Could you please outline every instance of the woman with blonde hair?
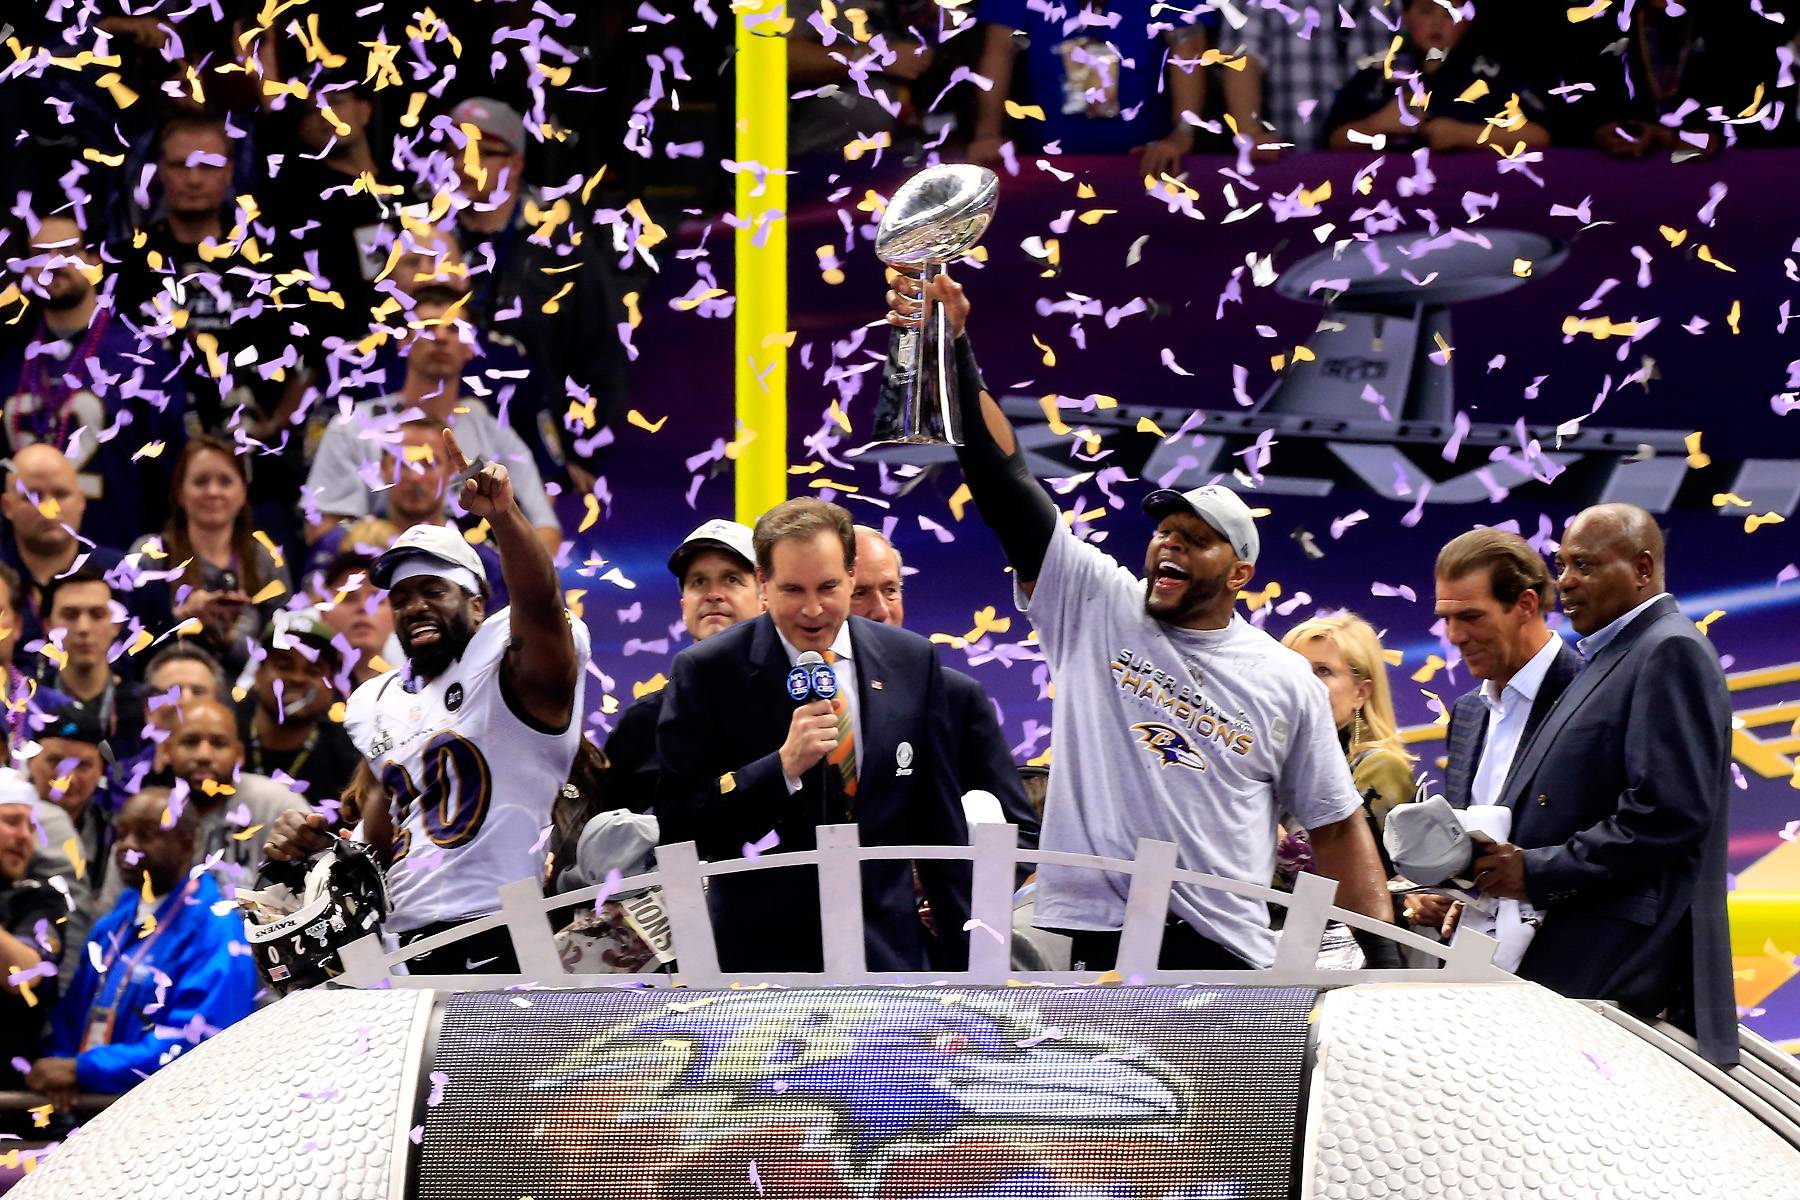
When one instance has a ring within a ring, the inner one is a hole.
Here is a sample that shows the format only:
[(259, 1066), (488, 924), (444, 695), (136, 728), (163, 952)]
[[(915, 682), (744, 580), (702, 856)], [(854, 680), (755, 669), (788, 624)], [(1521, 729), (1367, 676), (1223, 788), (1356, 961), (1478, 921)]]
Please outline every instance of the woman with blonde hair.
[[(1329, 696), (1333, 717), (1385, 867), (1392, 870), (1380, 837), (1389, 810), (1414, 798), (1413, 761), (1399, 736), (1380, 640), (1368, 622), (1350, 612), (1303, 620), (1282, 638), (1282, 644), (1306, 657)], [(1284, 836), (1277, 851), (1277, 883), (1289, 885), (1297, 872), (1311, 869), (1311, 850), (1300, 833)]]
[(1406, 750), (1398, 732), (1382, 645), (1371, 624), (1352, 613), (1343, 612), (1300, 622), (1282, 638), (1282, 644), (1305, 656), (1330, 696), (1332, 711), (1358, 791), (1364, 796), (1378, 834), (1390, 809), (1413, 798), (1412, 756)]

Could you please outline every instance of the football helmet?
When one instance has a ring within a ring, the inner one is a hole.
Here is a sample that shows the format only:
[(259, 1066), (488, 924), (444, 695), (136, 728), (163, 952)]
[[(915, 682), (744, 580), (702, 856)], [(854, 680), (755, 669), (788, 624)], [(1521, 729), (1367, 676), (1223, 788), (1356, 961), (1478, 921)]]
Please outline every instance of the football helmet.
[(338, 950), (378, 930), (389, 909), (383, 873), (367, 846), (342, 838), (304, 862), (265, 862), (254, 889), (238, 889), (236, 899), (245, 916), (247, 937), (263, 981), (279, 995), (316, 986), (343, 973)]

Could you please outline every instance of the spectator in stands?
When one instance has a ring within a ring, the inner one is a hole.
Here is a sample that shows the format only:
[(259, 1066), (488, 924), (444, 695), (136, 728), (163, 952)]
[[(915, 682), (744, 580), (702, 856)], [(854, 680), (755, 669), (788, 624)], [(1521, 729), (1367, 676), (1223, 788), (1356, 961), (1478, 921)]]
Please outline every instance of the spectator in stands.
[[(304, 261), (317, 263), (315, 290), (336, 292), (343, 302), (342, 310), (324, 301), (304, 305), (305, 320), (317, 332), (356, 339), (366, 331), (374, 298), (372, 281), (380, 266), (374, 251), (391, 205), (404, 201), (404, 188), (393, 176), (372, 121), (375, 104), (371, 85), (352, 76), (324, 77), (299, 104), (296, 128), (297, 152), (287, 154), (264, 191), (269, 221), (289, 244), (304, 248)], [(295, 300), (304, 301), (307, 293), (301, 288)]]
[(312, 581), (312, 590), (316, 593), (323, 589), (322, 573), (329, 569), (333, 561), (343, 555), (354, 554), (372, 559), (386, 549), (401, 532), (400, 527), (385, 516), (367, 516), (354, 520), (340, 523), (329, 529), (307, 549), (306, 578)]
[(39, 679), (67, 697), (74, 708), (91, 715), (110, 748), (113, 762), (134, 757), (141, 745), (145, 708), (141, 686), (116, 674), (108, 655), (119, 635), (124, 612), (105, 577), (85, 566), (51, 581), (45, 619), (48, 643), (40, 657)]
[[(56, 999), (67, 906), (56, 889), (29, 874), (35, 844), (34, 815), (40, 805), (37, 791), (27, 779), (10, 768), (0, 768), (0, 981), (0, 1088), (17, 1091), (24, 1087), (23, 1074), (14, 1063), (30, 1063), (40, 1056), (47, 1015)], [(21, 1135), (26, 1132), (26, 1113), (16, 1110), (0, 1117), (0, 1134)]]
[[(44, 218), (31, 233), (29, 254), (8, 264), (43, 314), (35, 336), (21, 353), (0, 358), (0, 455), (11, 455), (34, 443), (44, 443), (70, 456), (88, 501), (84, 521), (86, 536), (106, 546), (126, 546), (142, 529), (146, 520), (161, 522), (168, 468), (184, 437), (185, 393), (174, 363), (110, 306), (98, 303), (105, 265), (74, 218), (58, 215)], [(139, 456), (140, 449), (158, 441), (164, 446), (157, 456)], [(116, 436), (102, 442), (99, 434), (122, 424)]]
[(238, 734), (245, 751), (245, 767), (252, 776), (273, 777), (315, 806), (337, 799), (348, 785), (361, 758), (340, 722), (328, 717), (332, 705), (341, 699), (334, 681), (341, 672), (340, 656), (332, 641), (336, 632), (312, 609), (277, 612), (262, 639), (263, 657), (256, 663), (252, 693), (238, 708)]
[(49, 1097), (59, 1110), (69, 1111), (77, 1094), (122, 1094), (186, 1049), (250, 1014), (258, 984), (253, 961), (244, 944), (242, 920), (207, 873), (192, 870), (200, 819), (192, 804), (174, 811), (168, 790), (148, 789), (128, 801), (120, 814), (116, 868), (127, 884), (114, 908), (94, 929), (69, 988), (52, 1013), (48, 1054), (31, 1065), (27, 1085)]
[(1641, 0), (1630, 11), (1630, 25), (1622, 42), (1624, 67), (1593, 72), (1594, 91), (1581, 106), (1594, 123), (1594, 142), (1614, 158), (1638, 158), (1661, 149), (1682, 157), (1712, 158), (1733, 136), (1728, 120), (1752, 115), (1771, 95), (1777, 68), (1768, 22), (1736, 5), (1672, 3), (1668, 0)]
[(303, 798), (268, 777), (244, 770), (244, 748), (232, 710), (216, 701), (199, 700), (180, 706), (173, 731), (159, 749), (156, 762), (185, 804), (198, 816), (192, 865), (204, 865), (228, 896), (235, 887), (252, 888), (263, 857), (263, 847), (276, 820), (284, 811), (308, 809)]
[(143, 731), (144, 743), (132, 761), (118, 763), (113, 774), (120, 781), (122, 795), (135, 794), (153, 768), (157, 749), (175, 727), (181, 706), (201, 699), (223, 701), (231, 692), (219, 661), (196, 643), (179, 640), (167, 643), (146, 664), (142, 689), (147, 720)]
[[(982, 164), (998, 159), (1004, 138), (1005, 102), (1011, 97), (1015, 57), (1027, 56), (1032, 105), (1042, 110), (1041, 145), (1046, 154), (1140, 154), (1140, 169), (1146, 176), (1179, 171), (1182, 158), (1193, 150), (1195, 124), (1204, 105), (1205, 79), (1199, 61), (1208, 44), (1203, 24), (1216, 24), (1218, 17), (1160, 5), (1154, 17), (1148, 0), (1127, 0), (1102, 13), (1085, 7), (1067, 21), (1024, 0), (982, 0), (976, 14), (988, 26), (978, 72), (994, 84), (978, 98), (978, 113), (968, 156)], [(1035, 135), (1040, 123), (1027, 122)]]
[(132, 552), (142, 555), (147, 569), (172, 570), (186, 566), (179, 578), (158, 586), (173, 592), (169, 606), (176, 622), (197, 621), (200, 627), (190, 634), (222, 663), (230, 679), (248, 663), (250, 642), (284, 601), (292, 585), (284, 563), (267, 538), (257, 538), (248, 501), (249, 482), (244, 458), (222, 439), (202, 433), (191, 440), (177, 458), (173, 474), (171, 516), (160, 535), (141, 537)]
[(1331, 0), (1292, 0), (1279, 4), (1263, 1), (1247, 6), (1243, 27), (1222, 26), (1218, 37), (1230, 60), (1216, 72), (1226, 113), (1230, 116), (1240, 156), (1271, 162), (1290, 146), (1304, 151), (1322, 148), (1330, 131), (1324, 119), (1332, 98), (1354, 74), (1368, 64), (1382, 61), (1394, 37), (1385, 6), (1357, 0), (1345, 5)]
[(1439, 152), (1490, 147), (1506, 155), (1522, 148), (1542, 148), (1550, 144), (1543, 104), (1522, 80), (1508, 73), (1503, 65), (1464, 44), (1470, 21), (1436, 0), (1408, 0), (1404, 13), (1405, 38), (1402, 45), (1379, 64), (1363, 68), (1339, 89), (1326, 118), (1331, 148), (1409, 149), (1421, 143)]
[[(63, 701), (45, 704), (46, 723), (38, 735), (40, 751), (26, 762), (27, 774), (41, 801), (38, 817), (44, 838), (39, 857), (53, 864), (47, 871), (33, 871), (39, 878), (60, 875), (60, 891), (67, 896), (69, 914), (64, 936), (72, 948), (83, 944), (94, 922), (112, 907), (122, 886), (113, 865), (114, 819), (111, 797), (105, 786), (104, 739), (93, 715)], [(73, 955), (64, 957), (61, 979), (66, 987), (78, 965)]]
[(224, 702), (231, 691), (222, 666), (209, 652), (192, 642), (176, 641), (165, 646), (151, 658), (145, 669), (144, 682), (147, 694), (152, 697), (172, 697), (180, 703), (203, 699)]
[[(978, 680), (946, 666), (943, 670), (950, 733), (956, 747), (955, 759), (961, 792), (984, 791), (995, 797), (1006, 820), (1020, 828), (1020, 845), (1035, 849), (1040, 825), (1028, 806), (1018, 771), (1005, 740), (993, 701)], [(850, 611), (859, 617), (900, 628), (904, 627), (904, 591), (901, 556), (891, 542), (880, 530), (858, 525), (855, 580)]]
[(383, 447), (400, 444), (404, 422), (422, 415), (449, 425), (466, 451), (507, 465), (520, 506), (552, 554), (560, 544), (560, 528), (529, 451), (512, 430), (500, 424), (480, 400), (462, 395), (461, 376), (473, 353), (453, 292), (431, 290), (420, 293), (414, 309), (405, 383), (399, 395), (359, 405), (330, 421), (318, 448), (306, 487), (309, 541), (315, 541), (340, 522), (369, 514), (375, 506), (375, 489), (381, 486)]
[(321, 574), (317, 596), (321, 618), (345, 642), (347, 670), (354, 688), (391, 669), (404, 658), (395, 637), (393, 614), (385, 591), (376, 588), (368, 576), (375, 557), (356, 549), (339, 554)]
[[(469, 270), (470, 302), (466, 318), (491, 339), (504, 336), (517, 342), (541, 380), (539, 388), (546, 411), (560, 419), (572, 488), (585, 494), (594, 485), (592, 448), (584, 448), (624, 389), (624, 351), (613, 331), (626, 318), (595, 238), (578, 248), (569, 234), (578, 227), (572, 220), (530, 231), (525, 222), (525, 121), (515, 108), (493, 98), (473, 97), (457, 105), (450, 118), (479, 132), (472, 149), (459, 146), (452, 155), (457, 233)], [(563, 415), (569, 380), (596, 401), (592, 424)]]
[[(220, 433), (235, 410), (246, 404), (253, 419), (276, 407), (284, 389), (280, 381), (264, 380), (255, 367), (276, 359), (289, 334), (255, 289), (272, 274), (269, 264), (245, 246), (255, 232), (233, 219), (233, 165), (238, 156), (237, 142), (224, 120), (207, 114), (178, 112), (170, 116), (156, 134), (153, 181), (160, 194), (162, 214), (144, 224), (130, 240), (111, 247), (121, 262), (116, 303), (118, 310), (161, 331), (171, 356), (182, 359), (192, 427)], [(252, 363), (239, 363), (238, 356), (251, 346), (268, 350)], [(255, 428), (258, 437), (277, 431)]]
[[(737, 858), (758, 844), (797, 850), (816, 846), (817, 825), (855, 821), (865, 843), (967, 845), (968, 831), (947, 737), (942, 669), (931, 643), (916, 635), (849, 616), (856, 540), (850, 516), (840, 506), (798, 498), (770, 509), (756, 524), (753, 549), (769, 611), (685, 650), (675, 658), (658, 728), (659, 789), (657, 811), (664, 843), (695, 839), (702, 853), (714, 859)], [(901, 861), (863, 864), (863, 924), (870, 970), (953, 968), (967, 956), (968, 872), (961, 864)], [(721, 965), (727, 970), (819, 970), (822, 962), (816, 872), (802, 868), (716, 878), (709, 895)], [(796, 704), (788, 691), (787, 676), (803, 653), (821, 655), (836, 684), (834, 697)], [(921, 921), (918, 891), (930, 904), (936, 926)]]
[(35, 675), (41, 662), (33, 646), (44, 638), (43, 614), (47, 611), (48, 594), (55, 579), (69, 572), (82, 557), (82, 568), (111, 574), (124, 557), (116, 548), (85, 544), (78, 538), (87, 504), (76, 471), (65, 455), (50, 445), (38, 443), (14, 452), (0, 499), (0, 561), (17, 572), (23, 586), (15, 642), (16, 664)]
[(934, 49), (918, 40), (920, 30), (937, 26), (937, 17), (926, 8), (896, 0), (881, 0), (858, 7), (853, 17), (842, 7), (832, 6), (835, 19), (827, 21), (821, 0), (798, 0), (786, 9), (794, 25), (786, 40), (789, 87), (800, 90), (789, 106), (789, 148), (792, 155), (827, 154), (849, 158), (846, 147), (859, 139), (893, 136), (917, 125), (919, 107), (911, 89), (933, 65)]
[(0, 562), (0, 707), (0, 727), (4, 732), (4, 745), (8, 762), (16, 762), (19, 749), (35, 737), (36, 727), (33, 720), (41, 694), (29, 676), (13, 664), (25, 603), (23, 586), (17, 571)]
[[(671, 556), (668, 565), (679, 584), (679, 604), (682, 623), (696, 644), (764, 611), (757, 584), (751, 528), (736, 522), (716, 519), (705, 522), (688, 535)], [(622, 711), (604, 747), (607, 761), (607, 797), (609, 805), (643, 813), (654, 806), (659, 776), (656, 754), (656, 729), (663, 709), (664, 689), (660, 687), (640, 697)]]
[[(543, 480), (565, 481), (566, 462), (556, 414), (545, 406), (545, 388), (556, 383), (540, 371), (516, 334), (484, 320), (470, 319), (476, 361), (464, 372), (464, 385), (494, 411), (530, 448)], [(470, 293), (469, 272), (453, 220), (439, 227), (403, 216), (390, 278), (393, 291), (406, 298), (407, 305), (426, 289), (447, 289), (461, 296)], [(406, 364), (403, 343), (391, 338), (380, 347), (375, 357), (382, 394), (393, 394), (403, 387)], [(378, 280), (377, 288), (391, 286)]]

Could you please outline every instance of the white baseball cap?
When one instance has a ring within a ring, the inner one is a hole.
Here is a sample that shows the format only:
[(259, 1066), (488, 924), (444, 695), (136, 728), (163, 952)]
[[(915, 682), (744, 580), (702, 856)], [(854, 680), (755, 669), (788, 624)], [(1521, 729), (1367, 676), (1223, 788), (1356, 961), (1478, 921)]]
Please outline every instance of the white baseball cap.
[(371, 567), (370, 578), (377, 587), (385, 590), (391, 587), (395, 570), (408, 561), (443, 564), (445, 576), (450, 576), (453, 569), (467, 570), (485, 588), (488, 584), (485, 568), (480, 557), (457, 528), (447, 525), (416, 524), (403, 531)]
[(1255, 564), (1259, 552), (1260, 541), (1250, 508), (1236, 492), (1222, 485), (1212, 484), (1181, 492), (1170, 489), (1160, 489), (1149, 494), (1142, 503), (1143, 511), (1159, 520), (1173, 512), (1188, 512), (1202, 519), (1223, 537), (1241, 560)]
[(18, 805), (36, 808), (39, 801), (39, 794), (36, 788), (23, 773), (13, 768), (0, 768), (0, 806)]
[(698, 554), (710, 550), (721, 550), (742, 560), (747, 567), (755, 569), (755, 557), (753, 533), (751, 528), (735, 521), (715, 519), (705, 522), (688, 535), (670, 556), (667, 565), (678, 581), (683, 579), (687, 567)]

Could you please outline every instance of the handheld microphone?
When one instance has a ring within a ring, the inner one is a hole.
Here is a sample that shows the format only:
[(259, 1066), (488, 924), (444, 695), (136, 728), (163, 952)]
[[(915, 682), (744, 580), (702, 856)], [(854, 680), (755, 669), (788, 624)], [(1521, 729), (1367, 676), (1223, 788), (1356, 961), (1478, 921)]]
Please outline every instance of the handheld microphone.
[(831, 700), (835, 698), (838, 690), (835, 672), (817, 651), (807, 651), (800, 654), (787, 676), (787, 689), (791, 699), (798, 704), (804, 704), (816, 700)]
[[(830, 664), (817, 651), (805, 651), (798, 656), (787, 677), (787, 689), (791, 699), (800, 706), (816, 700), (833, 700), (838, 692), (836, 675)], [(829, 815), (832, 809), (828, 783), (824, 772), (820, 769), (819, 778), (821, 812), (827, 814), (826, 820), (842, 818)]]

